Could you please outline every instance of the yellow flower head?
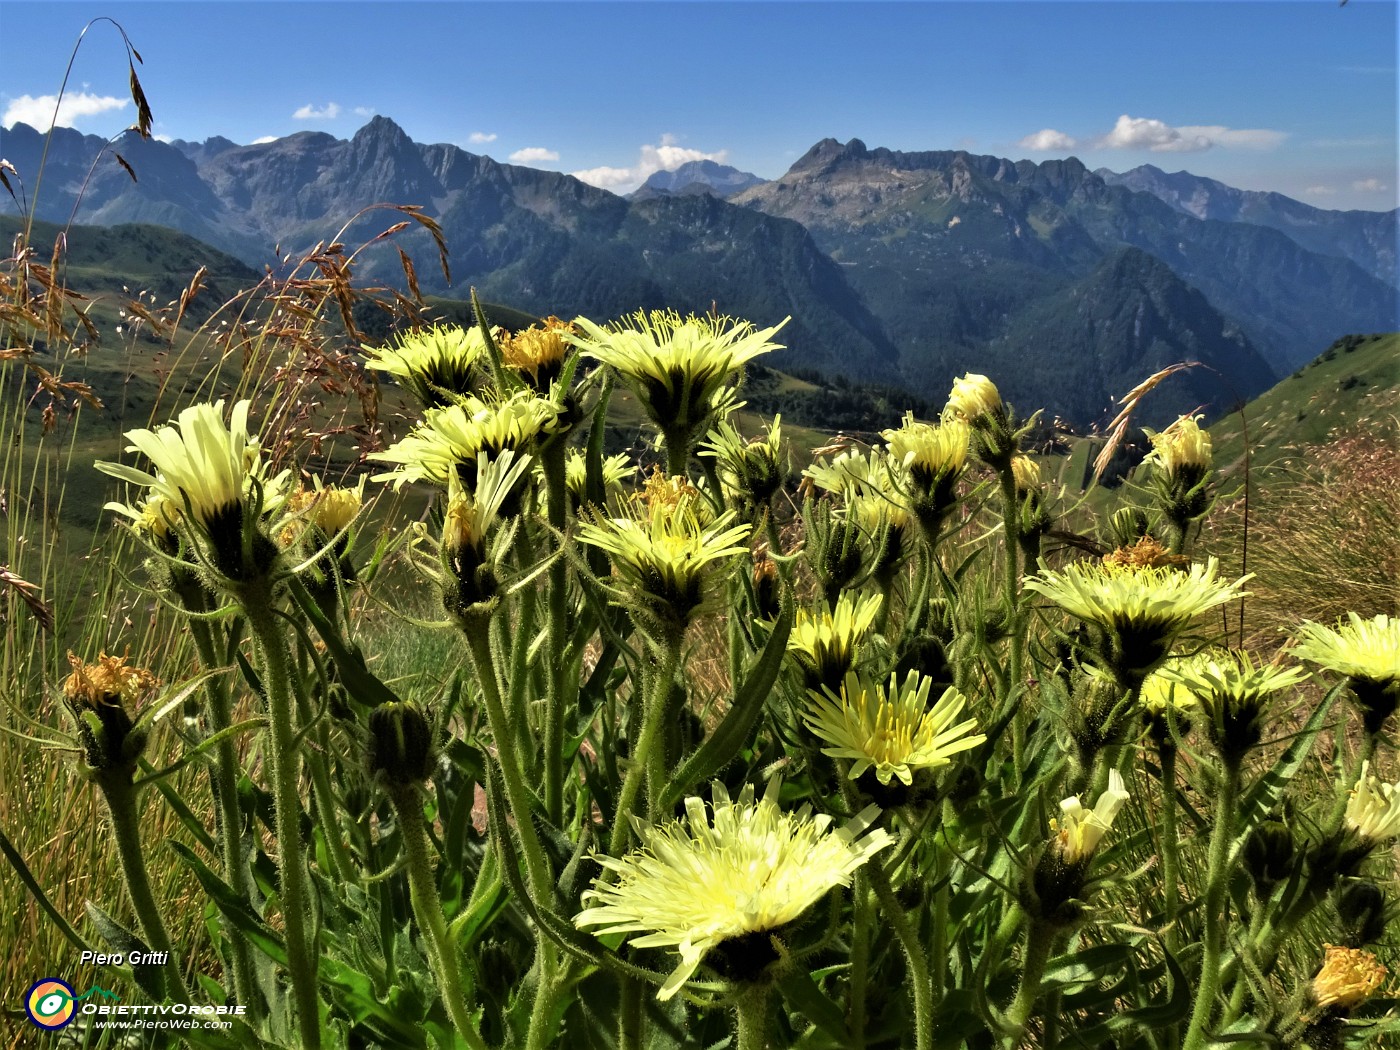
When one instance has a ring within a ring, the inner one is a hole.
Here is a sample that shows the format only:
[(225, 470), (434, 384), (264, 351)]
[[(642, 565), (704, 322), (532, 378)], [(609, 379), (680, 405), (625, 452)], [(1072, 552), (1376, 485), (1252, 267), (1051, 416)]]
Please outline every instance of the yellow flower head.
[(1351, 791), (1344, 818), (1345, 826), (1366, 842), (1377, 843), (1400, 835), (1400, 781), (1394, 784), (1386, 783), (1369, 774), (1369, 762), (1363, 762), (1361, 773), (1356, 785)]
[(820, 457), (803, 471), (804, 483), (809, 489), (813, 486), (840, 496), (848, 503), (862, 495), (883, 499), (893, 503), (902, 501), (899, 484), (896, 480), (897, 465), (892, 464), (888, 453), (874, 449), (864, 453), (847, 448), (830, 461)]
[(582, 896), (589, 905), (573, 920), (578, 927), (592, 927), (604, 934), (646, 934), (632, 939), (634, 946), (674, 948), (681, 958), (657, 996), (669, 1000), (694, 973), (707, 952), (729, 940), (751, 934), (776, 933), (802, 915), (834, 887), (848, 885), (855, 871), (894, 840), (882, 829), (870, 829), (880, 812), (872, 805), (838, 829), (827, 814), (812, 815), (809, 805), (794, 813), (783, 813), (778, 806), (780, 783), (775, 777), (757, 803), (751, 785), (733, 802), (722, 784), (713, 785), (710, 813), (698, 796), (685, 799), (686, 818), (655, 827), (636, 821), (643, 846), (620, 859), (599, 855), (596, 861), (617, 875), (614, 883), (597, 883)]
[(821, 749), (828, 757), (853, 759), (850, 775), (854, 780), (872, 768), (880, 784), (888, 784), (895, 776), (907, 787), (918, 769), (935, 769), (949, 763), (951, 756), (985, 741), (985, 735), (972, 733), (977, 727), (975, 718), (953, 723), (966, 704), (966, 697), (950, 686), (930, 709), (928, 698), (932, 679), (910, 670), (902, 683), (892, 673), (887, 688), (868, 684), (853, 672), (847, 674), (838, 694), (829, 688), (809, 691), (803, 719), (811, 731), (830, 745)]
[(1117, 548), (1104, 556), (1103, 561), (1106, 568), (1136, 570), (1141, 568), (1178, 567), (1189, 565), (1191, 559), (1182, 555), (1173, 555), (1151, 535), (1144, 535), (1131, 545)]
[(1163, 714), (1170, 709), (1185, 711), (1194, 709), (1198, 703), (1196, 695), (1174, 678), (1164, 673), (1164, 667), (1147, 676), (1143, 682), (1140, 694), (1140, 701), (1144, 709), (1151, 714)]
[(1041, 483), (1041, 476), (1039, 464), (1033, 457), (1023, 454), (1016, 454), (1011, 461), (1011, 467), (1017, 492), (1022, 495), (1032, 492), (1038, 489)]
[(710, 566), (748, 549), (741, 545), (751, 532), (748, 524), (735, 524), (734, 512), (727, 512), (712, 522), (705, 521), (697, 511), (704, 498), (681, 496), (674, 505), (665, 500), (631, 502), (626, 516), (597, 518), (579, 525), (579, 540), (609, 553), (615, 576), (629, 589), (639, 609), (657, 618), (668, 633), (683, 630), (704, 600), (706, 583), (719, 571)]
[(539, 326), (534, 326), (513, 335), (503, 334), (498, 341), (503, 363), (518, 372), (529, 375), (532, 385), (536, 390), (547, 391), (554, 378), (558, 376), (570, 346), (568, 336), (573, 330), (572, 324), (551, 316)]
[(306, 526), (313, 527), (325, 538), (334, 537), (348, 527), (359, 513), (363, 504), (363, 477), (354, 488), (336, 486), (324, 487), (319, 478), (313, 478), (314, 487), (310, 490), (302, 489), (291, 495), (285, 507), (290, 521), (283, 529), (281, 537), (284, 546), (289, 546), (297, 540)]
[(750, 501), (757, 506), (765, 506), (782, 487), (788, 475), (787, 454), (782, 442), (781, 418), (778, 414), (759, 436), (751, 440), (745, 439), (729, 421), (721, 421), (707, 436), (701, 455), (715, 459), (722, 488), (726, 499), (735, 502)]
[(1076, 562), (1059, 571), (1045, 569), (1025, 581), (1026, 590), (1037, 592), (1077, 618), (1099, 626), (1109, 633), (1115, 645), (1114, 659), (1125, 672), (1147, 674), (1164, 658), (1172, 642), (1195, 616), (1244, 595), (1242, 588), (1249, 575), (1229, 584), (1217, 578), (1217, 560), (1211, 557), (1204, 566), (1194, 563), (1186, 572), (1169, 567), (1130, 568), (1098, 563)]
[(158, 685), (156, 677), (148, 670), (127, 665), (126, 658), (101, 654), (95, 664), (85, 664), (70, 651), (67, 658), (73, 671), (63, 683), (63, 694), (75, 722), (89, 773), (115, 773), (128, 778), (134, 770), (147, 738), (146, 730), (138, 729), (127, 708)]
[(374, 481), (394, 481), (396, 489), (413, 480), (445, 485), (452, 474), (467, 483), (476, 474), (472, 468), (481, 454), (493, 457), (507, 450), (522, 452), (539, 434), (553, 431), (558, 417), (558, 405), (525, 390), (501, 401), (485, 401), (470, 395), (447, 407), (426, 410), (423, 421), (407, 436), (384, 451), (370, 454), (369, 459), (400, 465), (397, 469), (373, 476)]
[[(602, 477), (605, 497), (619, 493), (625, 481), (635, 475), (637, 470), (626, 453), (620, 453), (602, 459)], [(566, 454), (565, 467), (565, 485), (570, 494), (580, 501), (586, 499), (586, 457), (582, 451), (570, 447)]]
[(1388, 974), (1386, 967), (1380, 963), (1375, 955), (1365, 950), (1325, 944), (1325, 963), (1312, 981), (1311, 988), (1313, 997), (1320, 1008), (1338, 1007), (1344, 1010), (1350, 1010), (1362, 1004), (1380, 989)]
[(767, 329), (756, 330), (751, 324), (726, 317), (683, 317), (674, 311), (639, 311), (606, 329), (581, 316), (573, 322), (580, 333), (568, 337), (587, 356), (613, 368), (629, 384), (652, 419), (666, 435), (684, 435), (687, 440), (714, 415), (729, 378), (754, 357), (782, 347), (769, 340), (789, 320)]
[(971, 430), (962, 418), (950, 418), (939, 426), (916, 421), (912, 412), (907, 412), (900, 428), (883, 430), (891, 460), (908, 472), (921, 489), (928, 490), (940, 481), (960, 474), (965, 466), (971, 439)]
[[(97, 470), (152, 491), (147, 504), (154, 504), (168, 525), (176, 519), (165, 512), (170, 508), (189, 512), (204, 529), (235, 518), (241, 523), (243, 502), (255, 486), (261, 490), (264, 514), (281, 507), (289, 474), (285, 471), (273, 478), (268, 478), (257, 440), (249, 434), (247, 423), (250, 401), (244, 400), (235, 404), (229, 423), (224, 423), (222, 400), (214, 404), (197, 404), (180, 412), (175, 423), (152, 430), (128, 430), (129, 450), (142, 453), (152, 463), (154, 474), (122, 464), (97, 462)], [(142, 513), (122, 504), (107, 505), (133, 520), (142, 520)]]
[(1145, 430), (1154, 448), (1146, 459), (1154, 462), (1169, 476), (1188, 474), (1196, 480), (1211, 466), (1212, 451), (1210, 433), (1200, 427), (1198, 421), (1202, 416), (1181, 416), (1164, 431), (1159, 433), (1149, 430)]
[(875, 593), (859, 599), (852, 591), (843, 591), (833, 611), (823, 607), (815, 611), (799, 610), (788, 638), (787, 649), (802, 670), (809, 686), (839, 684), (853, 665), (861, 643), (871, 630), (882, 603), (881, 595)]
[(1093, 810), (1086, 810), (1077, 795), (1060, 802), (1060, 819), (1051, 821), (1055, 846), (1063, 863), (1072, 866), (1091, 857), (1129, 797), (1123, 779), (1116, 769), (1109, 772), (1109, 786), (1098, 798)]
[(1003, 412), (1003, 404), (997, 387), (986, 375), (968, 373), (955, 381), (947, 402), (946, 414), (970, 423), (979, 420), (993, 419)]
[(1348, 622), (1340, 624), (1334, 629), (1306, 620), (1299, 628), (1300, 641), (1292, 648), (1295, 658), (1310, 661), (1349, 678), (1365, 680), (1384, 686), (1400, 682), (1400, 618), (1381, 614), (1365, 620), (1353, 612), (1348, 614)]
[(407, 386), (424, 407), (450, 404), (454, 396), (465, 395), (471, 390), (476, 364), (485, 351), (485, 341), (479, 327), (440, 326), (404, 333), (390, 344), (376, 348), (367, 348), (367, 366), (394, 376)]
[(67, 656), (72, 671), (62, 685), (65, 698), (85, 705), (134, 703), (158, 684), (156, 676), (147, 669), (128, 665), (126, 656), (110, 656), (102, 652), (95, 663), (85, 664), (70, 651)]
[(499, 515), (502, 506), (531, 461), (531, 457), (506, 450), (493, 459), (483, 455), (476, 460), (472, 487), (469, 494), (455, 473), (448, 478), (448, 500), (443, 523), (442, 544), (449, 557), (461, 557), (464, 550), (472, 551), (478, 560), (483, 556), (487, 534)]
[(1247, 651), (1207, 650), (1163, 666), (1154, 676), (1179, 684), (1201, 704), (1207, 708), (1224, 703), (1247, 704), (1259, 703), (1268, 695), (1296, 684), (1305, 677), (1304, 671), (1295, 667), (1286, 668), (1261, 664)]

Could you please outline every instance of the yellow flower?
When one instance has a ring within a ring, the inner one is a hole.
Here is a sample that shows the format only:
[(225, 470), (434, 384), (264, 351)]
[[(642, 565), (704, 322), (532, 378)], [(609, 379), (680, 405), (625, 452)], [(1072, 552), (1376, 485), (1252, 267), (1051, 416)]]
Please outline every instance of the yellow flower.
[(1157, 463), (1168, 476), (1189, 474), (1195, 483), (1211, 465), (1212, 452), (1211, 439), (1208, 432), (1200, 427), (1198, 421), (1202, 416), (1181, 416), (1164, 431), (1159, 433), (1149, 430), (1144, 431), (1150, 438), (1154, 450), (1145, 459)]
[(1175, 679), (1164, 673), (1165, 666), (1147, 676), (1143, 682), (1140, 694), (1140, 703), (1151, 714), (1164, 714), (1169, 708), (1184, 711), (1196, 707), (1198, 702), (1195, 694)]
[(1154, 676), (1179, 684), (1201, 704), (1207, 706), (1223, 703), (1250, 704), (1259, 702), (1266, 696), (1295, 684), (1306, 676), (1301, 669), (1258, 664), (1253, 656), (1245, 651), (1207, 650), (1164, 666)]
[(896, 502), (899, 486), (895, 483), (894, 470), (887, 453), (872, 449), (865, 453), (848, 448), (829, 462), (824, 458), (819, 458), (803, 471), (803, 476), (811, 485), (840, 496), (848, 502), (860, 495), (879, 496)]
[[(154, 467), (154, 474), (123, 464), (100, 462), (94, 465), (104, 473), (151, 490), (149, 500), (169, 525), (172, 517), (165, 513), (169, 507), (187, 510), (205, 528), (236, 516), (240, 522), (243, 502), (255, 487), (261, 490), (264, 514), (280, 507), (289, 472), (285, 471), (273, 478), (267, 477), (258, 442), (249, 433), (247, 423), (250, 401), (244, 400), (235, 404), (229, 423), (223, 422), (223, 400), (213, 404), (197, 404), (180, 412), (175, 423), (152, 430), (139, 429), (125, 432), (130, 444), (127, 450), (143, 453)], [(107, 506), (132, 519), (142, 519), (142, 514), (121, 503)]]
[(722, 490), (731, 504), (747, 500), (758, 506), (765, 506), (782, 487), (788, 474), (787, 453), (782, 443), (780, 414), (758, 437), (752, 440), (745, 439), (730, 422), (722, 421), (708, 435), (700, 455), (715, 458)]
[(1217, 578), (1217, 560), (1211, 557), (1204, 566), (1193, 563), (1187, 572), (1168, 567), (1131, 568), (1076, 561), (1060, 572), (1046, 569), (1024, 581), (1026, 590), (1037, 592), (1077, 618), (1106, 629), (1114, 644), (1113, 662), (1125, 673), (1148, 673), (1164, 658), (1171, 644), (1195, 616), (1246, 594), (1241, 589), (1250, 575), (1228, 584)]
[(597, 518), (580, 523), (578, 540), (608, 552), (616, 575), (630, 591), (637, 610), (653, 615), (668, 633), (682, 631), (705, 599), (705, 584), (714, 574), (711, 564), (748, 550), (742, 544), (751, 530), (747, 524), (735, 524), (734, 512), (727, 512), (710, 523), (696, 512), (703, 499), (681, 496), (674, 505), (661, 498), (651, 502), (632, 501), (627, 516)]
[(404, 383), (425, 407), (451, 403), (455, 395), (465, 395), (470, 391), (476, 363), (485, 351), (485, 340), (478, 327), (440, 326), (404, 333), (393, 343), (377, 348), (366, 347), (367, 366), (394, 376)]
[(1075, 865), (1092, 856), (1123, 806), (1129, 797), (1123, 779), (1117, 770), (1110, 770), (1108, 788), (1099, 796), (1093, 810), (1086, 810), (1078, 796), (1073, 796), (1060, 802), (1060, 819), (1051, 821), (1055, 844), (1061, 858), (1066, 865)]
[(994, 418), (1001, 414), (1003, 409), (1002, 400), (995, 384), (985, 375), (969, 373), (955, 380), (947, 402), (947, 413), (968, 423)]
[(1400, 681), (1400, 618), (1381, 614), (1366, 620), (1351, 611), (1348, 623), (1341, 623), (1334, 629), (1307, 620), (1298, 628), (1301, 639), (1292, 649), (1296, 658), (1313, 662), (1349, 678), (1366, 680), (1382, 686)]
[(1160, 668), (1159, 675), (1179, 685), (1196, 698), (1205, 727), (1213, 743), (1228, 763), (1237, 762), (1262, 739), (1267, 720), (1267, 701), (1272, 694), (1296, 684), (1306, 676), (1301, 669), (1258, 664), (1248, 651), (1206, 650)]
[(582, 332), (568, 337), (585, 355), (613, 368), (629, 384), (655, 424), (671, 439), (688, 442), (724, 403), (726, 382), (746, 363), (759, 355), (781, 347), (769, 339), (788, 322), (757, 331), (751, 324), (726, 317), (683, 317), (674, 311), (638, 311), (606, 329), (581, 316), (573, 323)]
[(449, 556), (458, 556), (463, 549), (474, 551), (479, 558), (484, 549), (487, 533), (498, 517), (502, 506), (531, 461), (531, 457), (506, 450), (494, 459), (483, 455), (476, 459), (473, 482), (470, 493), (465, 491), (462, 482), (455, 473), (448, 478), (448, 501), (443, 523), (442, 543)]
[[(602, 459), (602, 476), (605, 498), (621, 491), (624, 482), (635, 475), (637, 470), (626, 453), (620, 453)], [(566, 452), (565, 471), (565, 488), (580, 501), (586, 498), (586, 457), (582, 451), (571, 448)]]
[(551, 315), (541, 326), (534, 326), (513, 335), (503, 333), (498, 341), (503, 363), (518, 372), (527, 373), (535, 390), (547, 391), (553, 379), (559, 375), (570, 345), (567, 337), (573, 330), (573, 326)]
[(870, 829), (880, 812), (873, 805), (839, 828), (832, 829), (830, 815), (811, 813), (809, 805), (790, 815), (778, 809), (780, 782), (774, 777), (758, 802), (749, 784), (733, 802), (722, 784), (714, 784), (710, 814), (698, 796), (685, 799), (686, 818), (655, 827), (637, 821), (642, 847), (619, 859), (600, 855), (595, 860), (617, 875), (613, 884), (597, 882), (582, 897), (589, 906), (575, 917), (574, 924), (606, 934), (646, 934), (632, 939), (634, 946), (674, 948), (681, 960), (659, 991), (658, 999), (669, 1000), (694, 973), (707, 953), (729, 940), (753, 934), (773, 934), (800, 917), (834, 887), (848, 885), (855, 871), (894, 840), (881, 828)]
[(316, 528), (325, 539), (334, 537), (348, 527), (361, 510), (363, 503), (363, 477), (353, 489), (336, 486), (324, 487), (320, 479), (315, 477), (313, 490), (301, 489), (287, 500), (286, 510), (290, 520), (283, 530), (281, 537), (284, 546), (289, 546), (299, 538), (305, 526)]
[(1369, 774), (1369, 762), (1363, 762), (1361, 773), (1356, 785), (1351, 791), (1344, 818), (1346, 826), (1366, 842), (1377, 843), (1400, 835), (1400, 782), (1393, 784), (1386, 783)]
[(798, 610), (787, 644), (787, 650), (802, 669), (809, 686), (825, 684), (834, 686), (840, 682), (853, 665), (860, 644), (871, 630), (882, 603), (881, 595), (875, 593), (859, 599), (851, 590), (840, 594), (834, 611), (824, 607), (816, 611)]
[(94, 664), (85, 664), (70, 651), (66, 656), (73, 672), (65, 679), (62, 688), (66, 698), (84, 705), (133, 703), (159, 684), (156, 676), (148, 669), (127, 665), (127, 656), (110, 656), (102, 652)]
[(1311, 990), (1318, 1006), (1324, 1008), (1336, 1006), (1344, 1010), (1350, 1010), (1362, 1004), (1381, 988), (1388, 974), (1386, 967), (1380, 963), (1375, 955), (1365, 950), (1324, 944), (1325, 960), (1321, 969), (1312, 981)]
[(950, 418), (940, 426), (916, 421), (912, 412), (907, 412), (900, 428), (883, 430), (891, 460), (908, 472), (922, 490), (929, 490), (940, 480), (960, 474), (966, 463), (971, 437), (970, 427), (962, 419)]
[(1011, 467), (1017, 492), (1023, 495), (1038, 489), (1041, 483), (1041, 476), (1039, 464), (1033, 457), (1023, 454), (1016, 454), (1011, 461)]
[(473, 465), (482, 454), (492, 457), (506, 450), (523, 451), (539, 434), (553, 431), (558, 415), (558, 406), (526, 390), (504, 400), (488, 402), (470, 395), (449, 406), (426, 410), (423, 421), (407, 436), (384, 451), (370, 454), (368, 459), (400, 465), (397, 469), (373, 476), (374, 481), (393, 481), (397, 489), (412, 481), (425, 481), (445, 485), (454, 473), (465, 482), (474, 476)]
[(823, 691), (810, 690), (803, 719), (811, 731), (832, 746), (821, 748), (829, 757), (853, 759), (850, 775), (855, 780), (872, 768), (880, 784), (888, 784), (894, 776), (908, 787), (919, 769), (935, 769), (950, 762), (950, 756), (973, 747), (985, 740), (984, 734), (969, 735), (977, 728), (975, 718), (953, 723), (966, 704), (966, 697), (950, 686), (931, 708), (927, 702), (932, 680), (911, 670), (901, 684), (896, 673), (890, 676), (888, 688), (867, 684), (853, 672), (847, 674), (838, 695), (828, 688)]

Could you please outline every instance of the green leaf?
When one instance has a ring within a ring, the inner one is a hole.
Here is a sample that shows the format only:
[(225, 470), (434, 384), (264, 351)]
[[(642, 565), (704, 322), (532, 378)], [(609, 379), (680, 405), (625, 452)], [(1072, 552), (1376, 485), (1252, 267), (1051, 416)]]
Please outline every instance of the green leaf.
[[(105, 942), (119, 953), (124, 954), (149, 952), (150, 948), (142, 939), (118, 922), (91, 900), (86, 900), (84, 906), (88, 916)], [(165, 1001), (165, 984), (163, 968), (149, 966), (122, 967), (130, 975), (141, 990), (157, 1002)]]
[(779, 981), (778, 988), (785, 1002), (793, 1009), (799, 1012), (839, 1045), (847, 1045), (849, 1041), (844, 1014), (827, 993), (823, 992), (805, 969), (797, 968)]
[(284, 944), (279, 935), (263, 922), (247, 901), (237, 895), (233, 889), (187, 846), (172, 840), (167, 844), (177, 857), (195, 876), (201, 887), (233, 928), (248, 939), (250, 943), (279, 966), (286, 967), (287, 959)]
[(74, 928), (50, 900), (29, 869), (23, 857), (0, 828), (0, 850), (37, 903), (67, 940), (81, 951), (92, 950), (92, 946)]
[(1275, 807), (1287, 786), (1304, 764), (1334, 702), (1346, 686), (1344, 682), (1333, 687), (1318, 705), (1304, 726), (1297, 732), (1288, 748), (1283, 752), (1270, 770), (1255, 783), (1242, 800), (1237, 817), (1239, 830), (1230, 846), (1229, 857), (1237, 857), (1257, 824)]
[(398, 695), (369, 670), (359, 650), (344, 641), (335, 625), (327, 618), (299, 580), (292, 578), (291, 583), (292, 594), (298, 606), (312, 623), (334, 661), (342, 682), (352, 697), (367, 707), (374, 708), (386, 703), (399, 701)]

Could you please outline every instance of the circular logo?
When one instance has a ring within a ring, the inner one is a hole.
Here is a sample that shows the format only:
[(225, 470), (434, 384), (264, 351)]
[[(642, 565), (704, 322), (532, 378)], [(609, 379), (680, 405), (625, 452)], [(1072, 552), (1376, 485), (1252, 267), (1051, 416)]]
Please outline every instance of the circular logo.
[(30, 1021), (39, 1027), (48, 1030), (62, 1029), (71, 1022), (75, 1014), (75, 992), (69, 984), (57, 978), (44, 978), (32, 985), (25, 998), (25, 1010)]

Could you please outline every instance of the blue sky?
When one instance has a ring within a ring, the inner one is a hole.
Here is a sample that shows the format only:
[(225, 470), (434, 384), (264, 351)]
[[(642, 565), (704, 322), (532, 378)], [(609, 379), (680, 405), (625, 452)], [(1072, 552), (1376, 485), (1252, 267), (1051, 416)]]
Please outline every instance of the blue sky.
[[(347, 138), (374, 113), (390, 116), (419, 142), (450, 142), (494, 157), (573, 173), (623, 193), (653, 170), (705, 155), (772, 179), (823, 136), (904, 150), (954, 149), (1036, 160), (1075, 155), (1091, 166), (1123, 171), (1144, 163), (1207, 175), (1243, 188), (1276, 190), (1325, 208), (1389, 209), (1397, 200), (1397, 5), (1389, 0), (1213, 2), (650, 3), (46, 2), (0, 1), (1, 123), (47, 121), (73, 44), (86, 21), (105, 14), (121, 22), (146, 61), (139, 71), (161, 137), (200, 140), (218, 134), (242, 143), (314, 128)], [(94, 134), (112, 134), (133, 121), (120, 36), (108, 24), (94, 25), (75, 61), (63, 122)]]

